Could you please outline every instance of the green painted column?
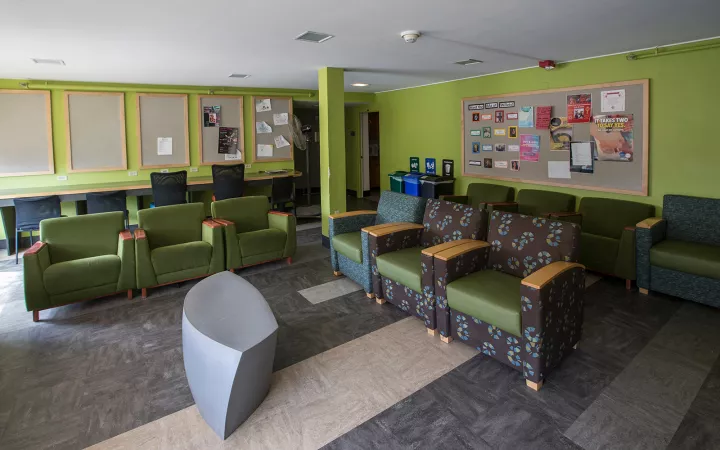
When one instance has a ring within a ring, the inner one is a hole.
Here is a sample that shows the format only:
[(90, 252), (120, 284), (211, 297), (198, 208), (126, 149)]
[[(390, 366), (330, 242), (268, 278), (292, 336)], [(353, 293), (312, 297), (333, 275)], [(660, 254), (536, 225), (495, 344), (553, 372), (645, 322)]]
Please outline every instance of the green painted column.
[(346, 212), (346, 191), (344, 93), (344, 69), (326, 67), (319, 70), (318, 74), (319, 88), (320, 166), (322, 225), (322, 232), (324, 236), (328, 236), (328, 216), (334, 212)]

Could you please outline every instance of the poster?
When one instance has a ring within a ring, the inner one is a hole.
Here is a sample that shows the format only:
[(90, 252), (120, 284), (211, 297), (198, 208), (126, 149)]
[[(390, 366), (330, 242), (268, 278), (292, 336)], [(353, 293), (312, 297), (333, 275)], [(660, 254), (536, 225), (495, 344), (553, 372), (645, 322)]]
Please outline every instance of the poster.
[(550, 146), (550, 150), (570, 150), (570, 143), (573, 137), (573, 130), (572, 125), (569, 124), (566, 117), (555, 117), (551, 119), (550, 126), (550, 135), (551, 141)]
[(511, 126), (509, 127), (508, 128), (508, 138), (514, 139), (518, 137), (518, 127), (516, 126)]
[(220, 154), (229, 154), (236, 153), (238, 149), (239, 128), (223, 127), (219, 127), (218, 152)]
[(471, 130), (470, 133), (471, 136), (480, 136), (482, 135), (482, 131), (480, 130)]
[(531, 106), (524, 106), (520, 108), (518, 114), (518, 126), (525, 128), (530, 128), (534, 127), (534, 108)]
[(596, 147), (599, 161), (622, 161), (629, 162), (633, 160), (633, 115), (627, 115), (617, 114), (615, 115), (604, 115), (596, 116), (590, 127), (590, 133), (594, 140)]
[(481, 117), (483, 121), (487, 121), (492, 120), (493, 116), (492, 114), (482, 114)]
[(511, 160), (510, 163), (510, 170), (513, 171), (519, 171), (520, 167), (520, 161), (518, 160)]
[(520, 150), (520, 145), (515, 144), (511, 144), (507, 146), (507, 151), (510, 152), (519, 152)]
[(492, 152), (493, 150), (493, 145), (491, 144), (483, 144), (482, 147), (482, 151), (488, 152)]
[(480, 114), (478, 113), (473, 113), (472, 116), (472, 121), (475, 122), (480, 121)]
[(506, 144), (502, 143), (497, 143), (499, 144), (495, 144), (495, 151), (498, 152), (505, 152), (506, 150)]
[(504, 121), (504, 111), (500, 110), (499, 110), (495, 112), (495, 123), (503, 123)]
[(162, 156), (172, 156), (173, 152), (172, 143), (172, 137), (157, 137), (157, 155)]
[(426, 174), (435, 175), (436, 173), (436, 162), (435, 158), (426, 158), (425, 162)]
[(419, 157), (410, 157), (410, 172), (413, 173), (419, 173), (420, 171), (419, 161)]
[(272, 145), (264, 144), (258, 144), (257, 147), (257, 156), (260, 157), (272, 157), (273, 155), (273, 147)]
[(221, 106), (203, 106), (203, 119), (204, 127), (216, 127), (220, 126), (220, 114)]
[(536, 108), (536, 112), (535, 129), (549, 129), (552, 113), (552, 106), (537, 106)]
[(610, 112), (621, 112), (625, 110), (625, 89), (617, 89), (619, 90), (607, 91), (601, 91), (601, 112), (605, 113)]
[(259, 134), (265, 134), (272, 133), (272, 127), (264, 121), (259, 121), (261, 122), (256, 122), (256, 133)]
[(555, 179), (571, 179), (570, 166), (569, 161), (548, 161), (548, 178)]
[(257, 100), (255, 105), (256, 109), (256, 112), (262, 112), (271, 111), (271, 100), (269, 99), (263, 99), (261, 100)]
[(508, 112), (506, 115), (506, 119), (509, 120), (517, 120), (518, 118), (518, 113), (516, 112)]
[(494, 136), (505, 136), (506, 134), (506, 130), (503, 128), (495, 128), (494, 131)]
[(567, 95), (567, 113), (568, 123), (590, 123), (592, 115), (591, 94), (578, 94), (576, 95)]
[(475, 160), (470, 160), (469, 163), (470, 166), (483, 166), (483, 161)]
[(540, 135), (520, 135), (520, 160), (524, 161), (535, 162), (539, 162), (540, 139)]
[(481, 144), (480, 142), (472, 142), (472, 153), (478, 153), (480, 152)]
[(288, 141), (281, 135), (274, 137), (275, 147), (278, 148), (286, 147), (290, 145)]
[(448, 177), (454, 177), (454, 160), (444, 159), (443, 158), (442, 165), (442, 175)]
[(489, 168), (490, 170), (493, 166), (493, 159), (491, 158), (484, 158), (484, 168)]
[(594, 160), (593, 156), (594, 150), (594, 142), (571, 142), (570, 161), (570, 169), (573, 172), (588, 173), (594, 173)]
[(508, 167), (508, 162), (506, 161), (495, 161), (494, 166), (496, 168), (503, 169), (507, 169)]
[(283, 125), (287, 125), (288, 123), (288, 113), (282, 113), (278, 114), (273, 114), (273, 124), (276, 126)]
[(492, 137), (491, 132), (491, 127), (483, 127), (482, 130), (482, 137), (484, 138), (488, 138), (488, 139)]

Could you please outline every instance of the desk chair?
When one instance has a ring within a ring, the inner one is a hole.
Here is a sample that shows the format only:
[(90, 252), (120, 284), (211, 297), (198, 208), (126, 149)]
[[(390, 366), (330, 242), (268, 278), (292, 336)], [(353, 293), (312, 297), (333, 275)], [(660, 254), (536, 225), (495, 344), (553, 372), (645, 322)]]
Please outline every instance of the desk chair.
[(244, 184), (245, 164), (238, 164), (236, 165), (212, 165), (213, 186), (214, 194), (214, 201), (218, 201), (233, 198), (243, 197), (244, 191)]
[(60, 200), (57, 195), (53, 196), (19, 199), (13, 201), (16, 213), (15, 244), (16, 264), (19, 264), (19, 244), (21, 232), (27, 231), (30, 232), (31, 246), (33, 243), (32, 231), (39, 231), (41, 220), (60, 217), (61, 213)]
[(286, 203), (293, 203), (293, 211), (296, 216), (295, 186), (293, 177), (290, 176), (286, 177), (272, 178), (272, 192), (270, 202), (274, 210), (276, 208), (284, 211)]
[(129, 214), (126, 203), (126, 191), (111, 191), (113, 192), (90, 193), (86, 194), (87, 208), (87, 213), (90, 214), (119, 211), (124, 213), (125, 228), (129, 229)]
[(179, 171), (168, 173), (159, 173), (155, 172), (151, 173), (151, 183), (153, 195), (153, 202), (155, 207), (183, 204), (187, 203), (187, 171)]

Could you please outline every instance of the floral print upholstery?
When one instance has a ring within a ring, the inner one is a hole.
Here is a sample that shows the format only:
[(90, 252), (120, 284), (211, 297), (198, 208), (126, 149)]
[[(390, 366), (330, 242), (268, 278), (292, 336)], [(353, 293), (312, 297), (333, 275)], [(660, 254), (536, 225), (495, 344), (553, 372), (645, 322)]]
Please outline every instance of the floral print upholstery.
[(486, 214), (482, 211), (462, 204), (438, 200), (428, 199), (425, 210), (423, 222), (425, 230), (422, 236), (421, 245), (425, 248), (454, 240), (465, 239), (481, 240), (485, 238), (486, 232)]

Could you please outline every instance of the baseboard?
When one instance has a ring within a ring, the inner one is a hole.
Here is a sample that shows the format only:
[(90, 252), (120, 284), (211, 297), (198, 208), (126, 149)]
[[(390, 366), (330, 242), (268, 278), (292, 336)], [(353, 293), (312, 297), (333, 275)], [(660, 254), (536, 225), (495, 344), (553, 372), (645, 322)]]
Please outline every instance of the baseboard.
[(356, 191), (352, 189), (346, 189), (346, 193), (348, 196), (355, 197), (357, 196), (357, 191)]
[(330, 241), (328, 237), (324, 235), (322, 235), (322, 240), (321, 238), (322, 246), (328, 249), (330, 248)]

